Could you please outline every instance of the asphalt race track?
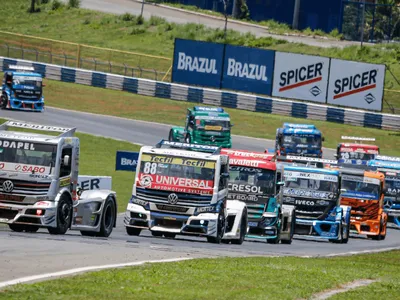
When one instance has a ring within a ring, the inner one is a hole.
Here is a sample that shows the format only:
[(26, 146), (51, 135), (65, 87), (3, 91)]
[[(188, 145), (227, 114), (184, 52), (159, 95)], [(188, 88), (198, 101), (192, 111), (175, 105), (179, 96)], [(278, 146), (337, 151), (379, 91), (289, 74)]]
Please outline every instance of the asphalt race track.
[[(71, 269), (80, 267), (169, 258), (192, 257), (245, 256), (257, 255), (282, 256), (292, 255), (301, 256), (339, 255), (396, 248), (400, 248), (400, 230), (389, 229), (385, 241), (374, 241), (363, 238), (351, 238), (348, 244), (332, 244), (326, 241), (315, 241), (296, 238), (291, 245), (272, 245), (257, 241), (247, 241), (242, 245), (216, 245), (207, 243), (205, 238), (195, 238), (179, 236), (174, 240), (153, 237), (145, 230), (140, 237), (132, 237), (127, 235), (122, 224), (122, 217), (119, 216), (117, 227), (108, 239), (83, 237), (77, 232), (70, 231), (64, 236), (52, 236), (42, 229), (36, 234), (11, 232), (7, 226), (0, 225), (0, 282), (22, 277)], [(35, 113), (12, 111), (0, 111), (0, 117), (37, 123), (69, 127), (76, 126), (79, 131), (128, 141), (140, 144), (154, 144), (163, 138), (167, 138), (170, 126), (154, 123), (69, 111), (52, 108), (48, 108), (44, 113)], [(235, 136), (233, 140), (233, 148), (249, 149), (261, 151), (266, 148), (273, 148), (273, 141)], [(333, 158), (333, 150), (325, 149), (326, 157)]]

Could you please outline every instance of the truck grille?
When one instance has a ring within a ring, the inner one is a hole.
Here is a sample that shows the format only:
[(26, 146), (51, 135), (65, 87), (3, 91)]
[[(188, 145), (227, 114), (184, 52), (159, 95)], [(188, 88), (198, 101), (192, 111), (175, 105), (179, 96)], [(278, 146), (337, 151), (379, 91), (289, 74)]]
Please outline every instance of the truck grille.
[(7, 193), (8, 194), (19, 194), (35, 196), (43, 196), (47, 195), (47, 193), (50, 187), (50, 182), (37, 182), (33, 181), (15, 180), (6, 179), (2, 178), (1, 180), (0, 178), (0, 191), (6, 193), (6, 192), (3, 191), (3, 185), (4, 181), (10, 180), (14, 185), (14, 188), (11, 193)]
[(196, 138), (199, 138), (202, 142), (207, 143), (213, 143), (217, 144), (222, 143), (229, 143), (231, 137), (227, 136), (214, 135), (210, 133), (200, 133), (196, 135)]
[(249, 204), (245, 203), (247, 204), (248, 216), (249, 221), (258, 221), (262, 219), (262, 216), (265, 210), (266, 205), (264, 204)]
[(357, 221), (364, 221), (376, 219), (378, 218), (379, 208), (379, 202), (377, 201), (368, 201), (355, 206), (353, 204), (351, 211), (351, 216), (352, 218), (356, 218)]
[(146, 201), (158, 204), (167, 204), (172, 205), (168, 201), (168, 197), (171, 193), (175, 193), (178, 197), (178, 201), (175, 205), (183, 206), (188, 207), (199, 207), (203, 206), (210, 205), (213, 196), (197, 195), (168, 191), (162, 191), (137, 188), (136, 191), (136, 197), (140, 200)]
[(326, 219), (326, 218), (328, 214), (333, 208), (336, 204), (337, 203), (332, 201), (327, 205), (315, 205), (311, 206), (307, 205), (296, 205), (296, 217), (300, 218), (301, 219), (309, 219), (322, 220)]

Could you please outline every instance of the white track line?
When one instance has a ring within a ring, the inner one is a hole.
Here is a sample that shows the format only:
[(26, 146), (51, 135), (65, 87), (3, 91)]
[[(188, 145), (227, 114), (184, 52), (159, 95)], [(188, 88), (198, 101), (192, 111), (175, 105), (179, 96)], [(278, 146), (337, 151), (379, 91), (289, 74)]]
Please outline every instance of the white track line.
[(398, 247), (393, 247), (385, 248), (370, 250), (350, 251), (349, 252), (337, 253), (322, 255), (311, 255), (299, 256), (297, 257), (306, 258), (327, 257), (347, 256), (353, 255), (366, 254), (377, 253), (390, 251), (395, 250), (400, 250), (400, 246), (396, 246)]
[(362, 287), (367, 286), (378, 281), (379, 280), (362, 279), (361, 280), (357, 280), (352, 282), (341, 285), (340, 286), (339, 288), (325, 291), (316, 294), (311, 297), (311, 299), (316, 300), (324, 300), (329, 298), (337, 294), (346, 292), (350, 290)]
[(42, 280), (69, 275), (91, 271), (97, 271), (105, 269), (126, 267), (142, 265), (146, 263), (157, 263), (176, 262), (186, 260), (190, 260), (193, 258), (174, 258), (170, 259), (156, 260), (134, 262), (126, 263), (115, 264), (95, 266), (84, 267), (78, 268), (62, 271), (51, 273), (49, 273), (24, 277), (4, 282), (0, 282), (0, 289), (9, 286), (33, 281)]

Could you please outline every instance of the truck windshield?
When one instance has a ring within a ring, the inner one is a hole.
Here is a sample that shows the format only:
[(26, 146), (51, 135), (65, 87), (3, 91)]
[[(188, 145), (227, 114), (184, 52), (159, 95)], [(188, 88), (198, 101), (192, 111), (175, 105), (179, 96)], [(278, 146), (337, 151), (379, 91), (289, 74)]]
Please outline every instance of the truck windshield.
[(196, 128), (200, 130), (203, 130), (218, 131), (230, 129), (230, 121), (225, 119), (224, 120), (212, 119), (196, 119)]
[(371, 178), (362, 176), (348, 175), (342, 175), (342, 189), (345, 189), (347, 191), (342, 196), (349, 197), (361, 198), (365, 199), (378, 200), (381, 192), (380, 184), (380, 180), (376, 178)]
[(340, 152), (340, 158), (338, 159), (349, 159), (366, 160), (370, 160), (374, 159), (375, 155), (375, 154), (366, 153), (358, 152)]
[(320, 146), (321, 144), (321, 138), (320, 136), (310, 135), (284, 135), (283, 138), (283, 145), (284, 145), (288, 147), (294, 146), (302, 144), (303, 145)]
[(42, 79), (41, 77), (29, 76), (20, 76), (14, 75), (13, 78), (13, 86), (16, 87), (23, 85), (23, 86), (27, 86), (32, 87), (36, 89), (40, 89), (42, 86)]
[(334, 195), (338, 193), (338, 176), (327, 174), (310, 173), (298, 171), (284, 171), (284, 177), (285, 187), (283, 190), (284, 195), (314, 198), (332, 200), (334, 199)]
[(400, 196), (400, 174), (397, 176), (393, 176), (386, 174), (385, 179), (385, 186), (387, 187), (387, 191), (386, 193), (387, 195), (396, 196), (396, 195)]
[(262, 169), (258, 168), (253, 168), (238, 166), (230, 166), (229, 191), (236, 193), (256, 194), (261, 194), (267, 196), (271, 196), (275, 195), (275, 171)]
[(180, 192), (193, 193), (202, 193), (201, 190), (207, 193), (211, 193), (214, 185), (215, 161), (202, 160), (202, 159), (160, 155), (150, 154), (147, 153), (142, 155), (140, 164), (139, 185), (143, 187)]
[[(37, 143), (31, 142), (24, 142), (4, 139), (0, 139), (0, 160), (2, 168), (0, 169), (7, 171), (9, 168), (14, 167), (11, 171), (23, 171), (21, 164), (49, 167), (54, 166), (57, 148), (57, 145)], [(15, 166), (11, 166), (11, 164), (15, 164)]]

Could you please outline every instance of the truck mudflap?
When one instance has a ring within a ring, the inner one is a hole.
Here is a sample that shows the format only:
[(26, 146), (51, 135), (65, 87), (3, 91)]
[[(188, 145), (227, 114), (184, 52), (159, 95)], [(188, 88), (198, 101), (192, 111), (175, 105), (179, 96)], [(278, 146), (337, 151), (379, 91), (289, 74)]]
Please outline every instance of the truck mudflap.
[(113, 223), (112, 226), (115, 227), (116, 223), (117, 212), (116, 193), (112, 191), (108, 190), (84, 190), (80, 196), (79, 200), (73, 202), (73, 215), (71, 227), (71, 230), (78, 230), (88, 232), (100, 232), (102, 224), (102, 219), (105, 213), (105, 208), (107, 201), (111, 201), (114, 208), (110, 213), (112, 213), (112, 216), (107, 216), (112, 218), (111, 222)]
[(294, 233), (296, 221), (295, 208), (295, 206), (289, 205), (282, 205), (282, 221), (281, 225), (280, 238), (283, 243), (291, 243)]
[(181, 142), (185, 142), (185, 138), (184, 134), (185, 130), (184, 127), (172, 127), (170, 130), (168, 140), (170, 141)]

